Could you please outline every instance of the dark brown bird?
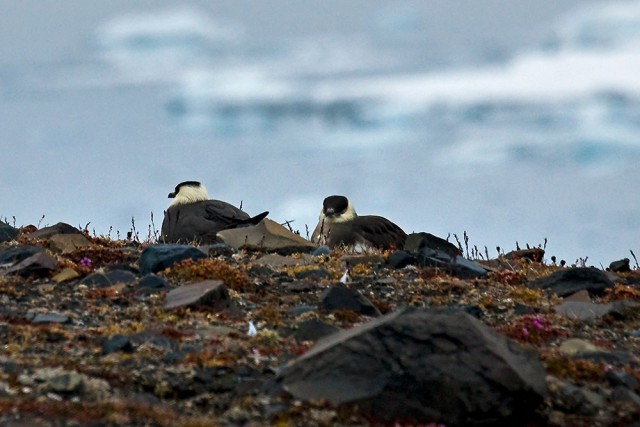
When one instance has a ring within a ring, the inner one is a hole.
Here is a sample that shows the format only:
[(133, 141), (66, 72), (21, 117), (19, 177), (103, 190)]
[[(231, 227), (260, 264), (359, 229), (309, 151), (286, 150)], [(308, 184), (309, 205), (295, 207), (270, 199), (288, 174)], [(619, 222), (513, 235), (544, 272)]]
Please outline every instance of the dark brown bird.
[(217, 200), (209, 200), (207, 190), (199, 181), (186, 181), (177, 185), (174, 191), (167, 196), (174, 199), (165, 212), (161, 230), (161, 237), (164, 242), (179, 242), (184, 243), (195, 242), (203, 244), (218, 242), (217, 233), (221, 230), (257, 224), (268, 215), (268, 211), (252, 217), (240, 209), (228, 203)]
[(404, 245), (407, 235), (400, 227), (384, 217), (371, 215), (363, 216), (358, 216), (349, 199), (344, 196), (334, 195), (325, 198), (318, 223), (312, 235), (312, 242), (333, 247), (342, 245), (347, 246), (352, 246), (358, 249), (376, 248), (381, 249), (402, 249)]

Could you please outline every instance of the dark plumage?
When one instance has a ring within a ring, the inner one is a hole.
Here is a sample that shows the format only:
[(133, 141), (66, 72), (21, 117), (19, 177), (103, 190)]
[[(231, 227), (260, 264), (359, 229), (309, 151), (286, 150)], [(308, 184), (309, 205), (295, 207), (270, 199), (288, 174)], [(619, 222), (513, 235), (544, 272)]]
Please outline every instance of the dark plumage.
[(384, 217), (372, 215), (358, 216), (349, 199), (343, 196), (329, 196), (324, 200), (318, 223), (312, 235), (312, 241), (319, 244), (325, 244), (331, 247), (342, 245), (351, 246), (359, 246), (383, 249), (401, 249), (404, 245), (407, 235), (401, 228)]
[(165, 212), (161, 230), (162, 239), (166, 242), (177, 242), (186, 243), (194, 241), (200, 243), (213, 243), (218, 241), (216, 236), (219, 231), (245, 225), (257, 224), (268, 215), (268, 211), (252, 217), (240, 209), (228, 203), (217, 200), (209, 200), (206, 188), (197, 181), (187, 181), (177, 185), (174, 191), (167, 196), (175, 199)]

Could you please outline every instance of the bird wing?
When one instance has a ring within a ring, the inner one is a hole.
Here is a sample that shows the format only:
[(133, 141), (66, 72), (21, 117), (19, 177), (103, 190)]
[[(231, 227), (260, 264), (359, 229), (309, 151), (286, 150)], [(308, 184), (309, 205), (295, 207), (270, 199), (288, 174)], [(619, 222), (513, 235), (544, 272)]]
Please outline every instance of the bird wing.
[(250, 219), (249, 215), (243, 211), (228, 203), (217, 200), (209, 200), (203, 203), (204, 211), (204, 218), (211, 222), (213, 226), (219, 230), (231, 227), (243, 223), (243, 221)]
[(392, 248), (401, 249), (404, 245), (407, 235), (400, 227), (386, 218), (378, 216), (358, 216), (352, 220), (353, 231), (365, 241), (370, 243), (372, 246), (380, 248)]

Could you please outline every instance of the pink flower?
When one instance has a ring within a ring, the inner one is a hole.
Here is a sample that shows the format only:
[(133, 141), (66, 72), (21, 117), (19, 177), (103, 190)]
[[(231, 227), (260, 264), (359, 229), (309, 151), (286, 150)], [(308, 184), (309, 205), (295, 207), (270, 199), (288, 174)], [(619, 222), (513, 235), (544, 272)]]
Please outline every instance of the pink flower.
[(542, 321), (539, 317), (535, 317), (532, 322), (534, 327), (539, 330), (544, 330), (545, 328), (545, 327)]

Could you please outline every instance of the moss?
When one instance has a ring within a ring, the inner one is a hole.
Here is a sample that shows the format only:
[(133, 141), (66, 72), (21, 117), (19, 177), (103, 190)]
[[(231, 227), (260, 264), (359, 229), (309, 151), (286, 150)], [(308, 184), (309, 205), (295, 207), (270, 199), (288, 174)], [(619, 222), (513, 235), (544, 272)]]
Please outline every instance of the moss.
[(606, 366), (603, 362), (599, 362), (588, 360), (575, 358), (571, 358), (551, 353), (543, 353), (541, 357), (548, 373), (561, 378), (570, 379), (574, 381), (580, 381), (599, 382), (603, 381), (606, 373)]
[(246, 291), (253, 290), (246, 272), (240, 268), (234, 267), (219, 259), (206, 258), (197, 260), (188, 259), (183, 261), (164, 271), (164, 275), (169, 279), (186, 282), (190, 282), (204, 280), (222, 280), (226, 286), (233, 290), (242, 291)]

